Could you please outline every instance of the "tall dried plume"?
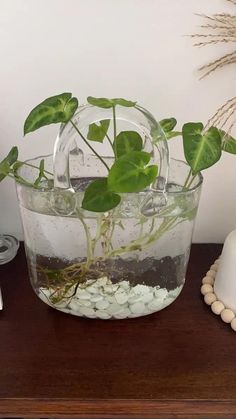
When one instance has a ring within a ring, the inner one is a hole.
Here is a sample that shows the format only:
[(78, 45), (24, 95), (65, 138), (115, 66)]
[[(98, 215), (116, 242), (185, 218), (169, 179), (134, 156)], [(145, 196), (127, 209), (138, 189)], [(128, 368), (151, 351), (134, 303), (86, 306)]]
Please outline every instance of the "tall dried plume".
[[(203, 22), (200, 26), (201, 32), (190, 36), (194, 39), (194, 46), (201, 47), (210, 46), (214, 46), (218, 44), (225, 44), (227, 43), (236, 44), (236, 14), (220, 13), (211, 15), (199, 14)], [(235, 96), (220, 107), (215, 114), (208, 122), (206, 127), (214, 125), (230, 133), (236, 122), (236, 98)], [(227, 53), (212, 61), (204, 65), (199, 68), (200, 78), (203, 78), (228, 65), (236, 63), (236, 45), (232, 52)], [(236, 6), (236, 0), (225, 0), (231, 3)]]

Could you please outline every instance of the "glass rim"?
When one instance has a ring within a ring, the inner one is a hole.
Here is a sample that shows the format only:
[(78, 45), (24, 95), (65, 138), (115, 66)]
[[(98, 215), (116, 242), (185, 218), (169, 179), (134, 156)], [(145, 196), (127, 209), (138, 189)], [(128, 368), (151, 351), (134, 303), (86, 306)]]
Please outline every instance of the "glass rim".
[[(161, 195), (165, 194), (170, 195), (177, 195), (184, 194), (184, 195), (195, 192), (196, 190), (200, 188), (203, 182), (203, 176), (201, 172), (200, 172), (195, 176), (199, 178), (197, 184), (189, 189), (185, 190), (175, 191), (169, 191), (167, 190), (163, 191), (152, 189), (144, 191), (139, 192), (127, 193), (121, 193), (120, 195), (146, 194), (150, 192)], [(29, 164), (37, 160), (40, 160), (48, 158), (53, 158), (53, 154), (48, 154), (46, 155), (38, 156), (34, 158), (27, 159), (22, 163), (29, 163)], [(190, 166), (183, 160), (174, 158), (170, 158), (170, 161), (174, 161), (183, 165), (190, 168)], [(35, 189), (35, 191), (40, 192), (45, 192), (49, 191), (53, 192), (54, 188), (52, 189)], [(25, 188), (34, 189), (33, 186), (27, 185), (17, 184), (17, 181), (15, 181), (17, 185), (18, 185)], [(102, 155), (101, 157), (105, 159), (110, 160), (114, 159), (114, 157), (110, 156), (106, 156)], [(97, 159), (98, 158), (94, 155), (88, 152), (87, 156)], [(21, 168), (22, 166), (17, 169), (17, 173)], [(82, 179), (85, 176), (81, 176)], [(58, 192), (58, 187), (57, 190)]]

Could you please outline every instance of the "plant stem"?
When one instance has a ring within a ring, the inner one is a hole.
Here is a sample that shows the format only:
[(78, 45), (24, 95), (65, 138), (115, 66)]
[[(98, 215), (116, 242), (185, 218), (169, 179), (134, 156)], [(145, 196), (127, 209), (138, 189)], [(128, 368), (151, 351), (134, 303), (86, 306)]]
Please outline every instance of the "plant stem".
[(76, 212), (78, 217), (82, 224), (83, 225), (86, 236), (87, 246), (87, 255), (86, 266), (88, 266), (92, 263), (90, 262), (94, 259), (93, 258), (92, 241), (89, 228), (85, 222), (83, 218), (83, 217), (78, 210)]
[(71, 119), (70, 121), (71, 123), (80, 136), (86, 144), (91, 150), (98, 158), (101, 161), (108, 171), (109, 173), (109, 168), (105, 161), (103, 159), (94, 149), (89, 143), (86, 138), (85, 138), (81, 132), (77, 127)]
[(193, 176), (189, 184), (188, 183), (188, 188), (189, 188), (195, 179), (197, 175), (197, 174)]
[(36, 185), (35, 185), (32, 183), (28, 182), (22, 178), (20, 177), (18, 177), (10, 173), (9, 172), (7, 176), (15, 180), (15, 182), (16, 182), (23, 185), (32, 187), (36, 189), (41, 189)]
[(113, 105), (112, 108), (113, 117), (113, 121), (114, 137), (114, 142), (115, 146), (114, 149), (115, 159), (117, 159), (117, 151), (116, 142), (115, 140), (117, 135), (116, 122), (116, 118), (115, 105)]
[(105, 134), (105, 135), (109, 142), (111, 146), (113, 151), (114, 151), (114, 148), (111, 140), (109, 136), (107, 135), (109, 134)]
[(192, 175), (192, 172), (191, 167), (185, 182), (183, 186), (183, 189), (186, 189), (189, 181)]
[(109, 143), (110, 144), (113, 151), (114, 153), (114, 150), (112, 142), (109, 136), (106, 131), (102, 128), (102, 125), (101, 128), (103, 132), (105, 135), (105, 136), (107, 139)]

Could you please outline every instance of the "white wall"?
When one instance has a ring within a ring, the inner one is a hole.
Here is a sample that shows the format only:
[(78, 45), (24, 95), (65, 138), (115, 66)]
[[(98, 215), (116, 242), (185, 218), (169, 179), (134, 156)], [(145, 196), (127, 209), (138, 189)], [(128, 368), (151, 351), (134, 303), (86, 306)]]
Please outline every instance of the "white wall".
[[(169, 116), (176, 116), (180, 125), (187, 121), (206, 121), (224, 101), (236, 93), (234, 65), (200, 82), (198, 78), (197, 67), (212, 58), (217, 57), (220, 51), (227, 51), (229, 47), (225, 46), (209, 49), (197, 49), (192, 47), (192, 40), (185, 35), (197, 31), (200, 20), (194, 13), (229, 12), (235, 12), (236, 8), (230, 3), (224, 0), (44, 0), (0, 0), (0, 50), (1, 54), (0, 77), (0, 90), (1, 94), (0, 107), (1, 128), (0, 141), (0, 159), (6, 154), (12, 145), (17, 145), (20, 149), (22, 159), (51, 152), (58, 127), (49, 127), (23, 139), (22, 128), (25, 117), (34, 106), (46, 97), (65, 91), (71, 91), (83, 101), (88, 95), (114, 97), (118, 96), (137, 100), (151, 111), (158, 119)], [(221, 242), (230, 230), (236, 227), (235, 211), (236, 207), (236, 156), (225, 155), (221, 162), (206, 172), (203, 192), (194, 236), (196, 242)], [(14, 186), (8, 179), (0, 185), (0, 231), (14, 234), (21, 238), (21, 227)], [(171, 146), (171, 155), (182, 156), (182, 143), (176, 139)]]

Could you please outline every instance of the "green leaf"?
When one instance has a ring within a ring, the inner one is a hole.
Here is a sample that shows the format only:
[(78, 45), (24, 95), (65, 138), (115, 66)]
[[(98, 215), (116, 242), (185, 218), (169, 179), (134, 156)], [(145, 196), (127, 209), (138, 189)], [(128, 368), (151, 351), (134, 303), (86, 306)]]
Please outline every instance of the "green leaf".
[(167, 133), (171, 132), (175, 127), (177, 123), (177, 121), (176, 119), (172, 117), (173, 118), (167, 118), (160, 121), (159, 122), (160, 125), (164, 132)]
[(28, 133), (36, 130), (41, 127), (54, 123), (66, 123), (71, 119), (75, 112), (78, 107), (78, 100), (69, 93), (64, 93), (48, 98), (38, 105), (31, 111), (26, 120), (24, 126), (24, 135)]
[(153, 182), (156, 178), (158, 169), (156, 165), (146, 166), (149, 162), (151, 157), (149, 153), (141, 151), (133, 151), (119, 158), (113, 165), (110, 170), (108, 177), (108, 185), (109, 189), (119, 193), (139, 192), (143, 190)]
[(102, 143), (107, 133), (109, 127), (110, 121), (111, 120), (102, 120), (101, 122), (100, 120), (100, 125), (93, 123), (89, 125), (89, 129), (87, 137), (88, 140), (93, 141), (100, 142)]
[(112, 99), (112, 102), (114, 106), (119, 105), (125, 107), (133, 107), (135, 106), (137, 102), (132, 101), (120, 98), (114, 98), (116, 99)]
[(123, 131), (119, 133), (114, 142), (114, 148), (116, 152), (117, 157), (120, 157), (132, 151), (141, 151), (143, 146), (143, 143), (142, 138), (139, 133), (138, 133), (134, 131)]
[(89, 211), (98, 212), (105, 212), (110, 210), (117, 206), (120, 202), (121, 198), (118, 194), (111, 192), (108, 188), (107, 182), (107, 178), (102, 178), (94, 181), (86, 188), (84, 196), (82, 203), (82, 208)]
[(220, 136), (221, 136), (222, 144), (222, 150), (229, 153), (234, 154), (236, 154), (236, 139), (235, 139), (224, 131), (223, 130), (219, 130)]
[(126, 107), (134, 107), (136, 104), (136, 102), (130, 101), (125, 99), (119, 98), (110, 99), (106, 98), (97, 98), (90, 96), (87, 99), (88, 103), (94, 106), (100, 107), (103, 108), (111, 108), (114, 106), (118, 105)]
[(0, 182), (8, 175), (11, 169), (11, 166), (17, 161), (18, 155), (18, 148), (15, 146), (11, 148), (11, 149), (7, 156), (0, 162)]
[(183, 127), (182, 133), (183, 137), (184, 152), (186, 160), (190, 166), (192, 170), (192, 174), (194, 175), (203, 170), (213, 165), (220, 159), (221, 155), (221, 138), (217, 128), (213, 127), (209, 128), (204, 134), (202, 134), (203, 128), (203, 123), (186, 123)]

